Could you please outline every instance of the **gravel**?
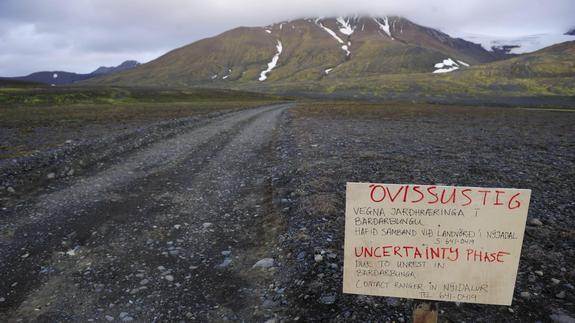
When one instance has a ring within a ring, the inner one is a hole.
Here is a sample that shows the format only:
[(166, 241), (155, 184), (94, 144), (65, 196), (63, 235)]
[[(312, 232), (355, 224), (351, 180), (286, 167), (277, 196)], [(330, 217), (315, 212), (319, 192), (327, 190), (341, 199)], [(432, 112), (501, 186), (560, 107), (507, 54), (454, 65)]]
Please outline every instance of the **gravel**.
[(272, 258), (265, 258), (256, 262), (253, 266), (253, 268), (269, 268), (274, 266), (274, 259)]
[[(290, 111), (284, 118), (276, 155), (281, 162), (275, 170), (278, 207), (283, 207), (289, 198), (289, 209), (282, 211), (287, 223), (287, 232), (280, 238), (287, 257), (285, 265), (280, 268), (278, 283), (286, 286), (287, 321), (297, 317), (304, 321), (396, 321), (411, 316), (413, 301), (409, 300), (386, 298), (342, 294), (343, 244), (345, 182), (367, 182), (440, 184), (469, 186), (531, 188), (533, 193), (512, 307), (467, 304), (441, 303), (441, 318), (453, 322), (480, 320), (486, 322), (511, 321), (523, 322), (548, 321), (550, 316), (558, 313), (573, 316), (575, 298), (572, 290), (562, 288), (560, 283), (551, 283), (549, 277), (565, 279), (573, 285), (572, 265), (575, 261), (575, 204), (571, 196), (575, 185), (575, 147), (572, 142), (575, 137), (575, 114), (508, 108), (477, 108), (429, 106), (394, 108), (392, 104), (385, 108), (367, 107), (363, 112), (352, 104), (319, 104)], [(321, 306), (308, 300), (336, 294), (335, 303)]]
[[(39, 192), (22, 195), (10, 201), (11, 205), (0, 218), (3, 251), (0, 255), (0, 294), (9, 295), (10, 302), (0, 313), (0, 321), (22, 320), (31, 322), (43, 317), (50, 321), (85, 321), (106, 315), (120, 321), (243, 320), (265, 320), (281, 303), (282, 293), (267, 289), (274, 276), (273, 268), (261, 271), (248, 269), (265, 255), (276, 256), (277, 235), (262, 234), (261, 227), (279, 231), (269, 191), (271, 158), (270, 147), (279, 117), (289, 106), (264, 107), (208, 118), (176, 133), (167, 128), (170, 134), (159, 141), (141, 147), (117, 160), (107, 161), (71, 178), (56, 177)], [(80, 245), (81, 251), (70, 257), (65, 251)], [(53, 267), (49, 275), (38, 271), (39, 266)], [(235, 258), (221, 251), (234, 250)], [(103, 314), (104, 307), (114, 313)], [(19, 231), (18, 235), (9, 235), (10, 231)], [(33, 249), (25, 259), (20, 257)], [(48, 304), (36, 309), (35, 304)], [(271, 306), (261, 308), (264, 301)], [(214, 271), (217, 264), (225, 265)]]
[[(442, 320), (454, 322), (481, 320), (485, 322), (573, 322), (575, 269), (574, 203), (571, 196), (575, 181), (574, 115), (566, 113), (512, 109), (437, 107), (387, 108), (364, 115), (355, 111), (353, 105), (344, 113), (303, 108), (272, 107), (146, 126), (135, 138), (133, 132), (106, 136), (90, 144), (75, 140), (57, 153), (41, 154), (20, 164), (2, 165), (1, 195), (6, 207), (0, 217), (0, 304), (0, 321), (87, 321), (91, 319), (129, 321), (384, 321), (408, 322), (414, 304), (413, 300), (342, 294), (343, 244), (345, 182), (352, 181), (531, 188), (533, 193), (512, 307), (446, 303), (440, 304)], [(56, 177), (46, 182), (48, 173), (54, 173)], [(74, 257), (65, 253), (75, 249)]]

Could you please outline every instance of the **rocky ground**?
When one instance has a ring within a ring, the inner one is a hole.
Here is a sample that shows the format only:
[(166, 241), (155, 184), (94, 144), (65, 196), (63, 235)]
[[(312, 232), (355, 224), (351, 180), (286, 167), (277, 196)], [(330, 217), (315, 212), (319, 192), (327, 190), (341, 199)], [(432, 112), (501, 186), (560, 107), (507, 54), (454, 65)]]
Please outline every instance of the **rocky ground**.
[(501, 108), (311, 103), (273, 106), (211, 115), (126, 129), (118, 136), (112, 131), (93, 143), (70, 145), (63, 150), (2, 163), (0, 225), (0, 322), (118, 321), (159, 322), (170, 321), (354, 321), (409, 322), (413, 300), (342, 294), (343, 243), (345, 182), (357, 181), (529, 188), (533, 189), (528, 224), (512, 307), (445, 303), (440, 304), (442, 322), (572, 322), (575, 315), (575, 244), (573, 188), (575, 184), (575, 113)]
[(344, 295), (341, 291), (342, 273), (345, 182), (366, 182), (437, 184), (472, 186), (529, 188), (533, 189), (528, 224), (512, 307), (448, 303), (440, 303), (440, 319), (451, 322), (573, 322), (575, 315), (575, 256), (574, 203), (572, 196), (575, 185), (575, 113), (507, 108), (477, 108), (391, 105), (384, 107), (349, 104), (310, 104), (290, 111), (282, 125), (280, 140), (282, 163), (278, 166), (284, 180), (284, 194), (291, 208), (283, 213), (287, 223), (288, 232), (282, 236), (282, 248), (290, 254), (281, 276), (282, 286), (286, 287), (287, 311), (290, 318), (300, 317), (305, 321), (319, 320), (404, 322), (410, 321), (413, 301), (405, 299)]

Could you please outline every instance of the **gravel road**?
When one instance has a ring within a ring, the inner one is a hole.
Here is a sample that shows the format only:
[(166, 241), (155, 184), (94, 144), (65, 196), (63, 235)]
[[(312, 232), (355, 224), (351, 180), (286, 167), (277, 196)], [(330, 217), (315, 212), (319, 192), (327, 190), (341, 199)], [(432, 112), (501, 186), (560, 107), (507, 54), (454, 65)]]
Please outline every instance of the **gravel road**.
[(0, 321), (36, 320), (43, 321), (170, 321), (178, 319), (264, 319), (270, 309), (258, 307), (266, 296), (273, 267), (263, 261), (263, 266), (252, 267), (261, 259), (270, 258), (274, 231), (279, 225), (274, 217), (270, 184), (270, 149), (279, 117), (290, 105), (278, 105), (224, 114), (168, 139), (161, 140), (138, 150), (104, 169), (93, 171), (66, 183), (22, 199), (17, 204), (4, 208), (0, 222)]

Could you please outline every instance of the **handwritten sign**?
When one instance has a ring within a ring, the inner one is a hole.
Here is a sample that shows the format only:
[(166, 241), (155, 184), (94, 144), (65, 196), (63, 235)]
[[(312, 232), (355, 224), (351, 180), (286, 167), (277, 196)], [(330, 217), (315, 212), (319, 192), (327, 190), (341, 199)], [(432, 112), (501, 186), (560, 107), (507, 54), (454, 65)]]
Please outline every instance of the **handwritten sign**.
[(511, 304), (523, 239), (531, 191), (515, 189), (387, 184), (347, 183), (343, 291), (347, 293), (445, 301), (506, 305)]

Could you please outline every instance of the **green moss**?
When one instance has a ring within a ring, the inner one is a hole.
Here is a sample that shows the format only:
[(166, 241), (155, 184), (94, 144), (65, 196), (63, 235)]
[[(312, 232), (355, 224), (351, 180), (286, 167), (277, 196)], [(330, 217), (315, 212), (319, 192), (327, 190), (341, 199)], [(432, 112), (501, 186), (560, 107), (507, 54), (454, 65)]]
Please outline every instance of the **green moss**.
[(71, 126), (94, 122), (125, 121), (149, 119), (162, 119), (177, 118), (219, 110), (251, 107), (287, 100), (283, 97), (227, 90), (199, 89), (133, 88), (97, 88), (75, 87), (65, 88), (58, 87), (54, 88), (30, 88), (25, 91), (3, 91), (0, 95), (0, 127), (11, 127), (24, 128), (42, 126)]

